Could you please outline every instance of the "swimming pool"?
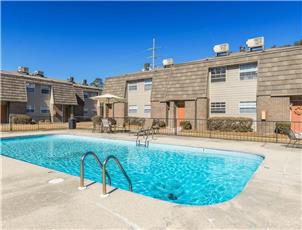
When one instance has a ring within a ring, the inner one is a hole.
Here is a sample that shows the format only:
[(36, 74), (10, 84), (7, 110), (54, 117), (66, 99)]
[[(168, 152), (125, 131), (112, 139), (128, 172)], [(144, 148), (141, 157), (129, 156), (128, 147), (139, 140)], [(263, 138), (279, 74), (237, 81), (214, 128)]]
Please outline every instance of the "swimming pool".
[[(115, 155), (120, 161), (132, 182), (134, 192), (155, 198), (180, 204), (193, 205), (205, 205), (221, 203), (232, 199), (242, 191), (264, 158), (257, 155), (219, 150), (155, 144), (151, 143), (150, 148), (136, 147), (135, 142), (68, 135), (44, 135), (42, 136), (32, 136), (1, 139), (1, 154), (13, 158), (73, 175), (79, 176), (80, 170), (80, 158), (87, 151), (94, 151), (103, 162), (107, 155)], [(114, 187), (128, 190), (128, 183), (116, 165), (112, 160), (106, 165)], [(101, 182), (101, 175), (99, 167), (93, 157), (89, 156), (85, 161), (85, 178), (95, 181)]]

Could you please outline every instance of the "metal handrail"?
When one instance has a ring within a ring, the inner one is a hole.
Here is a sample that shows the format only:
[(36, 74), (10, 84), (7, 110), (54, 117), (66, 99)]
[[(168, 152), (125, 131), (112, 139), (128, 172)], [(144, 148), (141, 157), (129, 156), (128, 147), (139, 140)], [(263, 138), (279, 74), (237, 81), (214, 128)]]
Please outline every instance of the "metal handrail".
[(111, 155), (110, 155), (104, 160), (103, 164), (102, 179), (103, 196), (107, 195), (106, 188), (106, 166), (109, 160), (112, 159), (114, 160), (120, 169), (127, 180), (129, 185), (129, 191), (133, 192), (132, 191), (132, 183), (129, 177), (122, 166), (120, 162), (115, 156)]
[[(141, 136), (142, 136), (142, 139), (143, 137), (145, 143), (144, 144), (145, 147), (148, 147), (149, 145), (149, 140), (148, 142), (149, 134), (149, 130), (140, 130), (137, 132), (136, 145), (137, 146), (141, 146), (141, 144), (139, 138)], [(141, 133), (142, 135), (140, 135)]]
[[(78, 188), (82, 189), (85, 188), (84, 183), (84, 162), (86, 158), (88, 155), (92, 155), (94, 157), (101, 169), (103, 172), (103, 165), (96, 154), (94, 152), (90, 151), (88, 152), (87, 152), (81, 157), (80, 166), (80, 187)], [(109, 185), (111, 185), (111, 179), (109, 175), (110, 174), (107, 174)]]

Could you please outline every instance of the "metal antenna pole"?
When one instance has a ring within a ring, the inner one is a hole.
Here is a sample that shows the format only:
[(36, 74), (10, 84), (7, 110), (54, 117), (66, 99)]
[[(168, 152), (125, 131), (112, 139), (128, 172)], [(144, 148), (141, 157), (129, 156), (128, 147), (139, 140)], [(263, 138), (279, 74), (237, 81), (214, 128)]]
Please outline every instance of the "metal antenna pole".
[(156, 50), (155, 45), (155, 38), (153, 38), (153, 42), (152, 53), (152, 69), (156, 68), (155, 67), (155, 48)]
[(156, 54), (156, 50), (162, 47), (156, 47), (156, 42), (155, 38), (153, 38), (152, 43), (152, 48), (147, 49), (147, 51), (151, 51), (150, 50), (152, 51), (152, 56), (146, 57), (148, 58), (152, 58), (152, 70), (156, 69), (155, 68), (155, 59), (157, 58)]

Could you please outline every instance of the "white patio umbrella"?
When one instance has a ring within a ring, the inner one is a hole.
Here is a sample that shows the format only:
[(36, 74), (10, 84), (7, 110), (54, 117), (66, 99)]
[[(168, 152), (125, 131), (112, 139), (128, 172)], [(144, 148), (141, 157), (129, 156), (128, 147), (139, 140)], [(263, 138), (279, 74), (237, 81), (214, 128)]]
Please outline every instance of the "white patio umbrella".
[(126, 101), (125, 98), (120, 97), (115, 95), (109, 94), (102, 94), (104, 95), (93, 96), (95, 97), (91, 97), (89, 98), (97, 101), (100, 103), (103, 103), (104, 107), (104, 112), (103, 110), (104, 116), (104, 117), (106, 116), (106, 112), (105, 107), (106, 104), (111, 104), (119, 102), (124, 102)]

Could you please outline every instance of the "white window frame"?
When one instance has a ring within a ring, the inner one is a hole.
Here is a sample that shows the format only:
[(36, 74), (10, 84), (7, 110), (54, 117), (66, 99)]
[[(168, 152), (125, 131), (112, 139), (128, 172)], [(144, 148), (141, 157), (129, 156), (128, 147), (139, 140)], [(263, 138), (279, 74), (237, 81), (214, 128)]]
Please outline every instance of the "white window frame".
[(240, 114), (256, 114), (257, 109), (256, 102), (257, 101), (240, 101), (239, 106), (239, 110)]
[(152, 90), (152, 79), (145, 79), (144, 82), (144, 90), (147, 91)]
[(225, 114), (226, 112), (226, 102), (211, 102), (211, 108), (210, 106), (211, 111), (211, 115), (212, 113)]
[(225, 82), (226, 80), (226, 78), (227, 68), (222, 66), (223, 67), (216, 67), (210, 68), (211, 79), (211, 83), (221, 82)]
[[(40, 114), (49, 114), (50, 113), (49, 106), (45, 105), (44, 106), (40, 106)], [(45, 112), (46, 111), (48, 112)]]
[(137, 88), (137, 82), (131, 82), (133, 83), (128, 83), (128, 91), (137, 91), (138, 86)]
[(144, 105), (144, 113), (147, 114), (151, 113), (151, 105)]
[(34, 113), (35, 111), (35, 105), (26, 105), (26, 113)]
[[(26, 89), (28, 93), (34, 93), (35, 89), (35, 84), (33, 83), (27, 83), (26, 85)], [(28, 89), (31, 89), (33, 91), (28, 91)]]
[(240, 64), (239, 67), (240, 76), (240, 80), (253, 80), (257, 79), (257, 73), (258, 69), (257, 62), (253, 62), (253, 63)]
[[(48, 85), (41, 85), (41, 94), (45, 94), (46, 95), (50, 94), (50, 86)], [(43, 93), (43, 90), (48, 90), (48, 93)]]
[(98, 96), (98, 92), (90, 92), (90, 97), (97, 96)]
[(134, 114), (138, 112), (138, 106), (136, 105), (129, 105), (128, 108), (128, 114)]

